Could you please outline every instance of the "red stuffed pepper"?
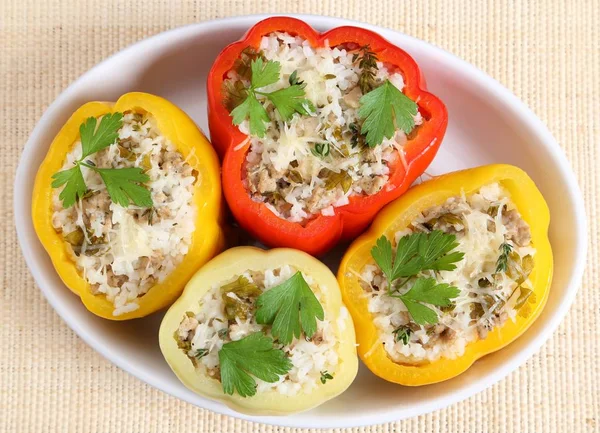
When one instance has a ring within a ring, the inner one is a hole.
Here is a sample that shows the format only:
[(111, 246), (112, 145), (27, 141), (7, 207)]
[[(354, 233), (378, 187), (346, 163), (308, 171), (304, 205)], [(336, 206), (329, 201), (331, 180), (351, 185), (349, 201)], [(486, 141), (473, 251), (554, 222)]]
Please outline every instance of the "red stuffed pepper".
[(262, 242), (273, 247), (294, 247), (315, 255), (323, 254), (340, 240), (353, 238), (363, 231), (382, 207), (402, 194), (430, 163), (436, 154), (447, 126), (447, 110), (439, 99), (426, 91), (424, 80), (416, 63), (407, 53), (371, 31), (355, 27), (340, 27), (321, 34), (302, 21), (287, 17), (274, 17), (262, 21), (252, 27), (243, 39), (226, 47), (216, 59), (208, 78), (209, 122), (212, 142), (223, 160), (223, 189), (231, 211), (241, 226)]

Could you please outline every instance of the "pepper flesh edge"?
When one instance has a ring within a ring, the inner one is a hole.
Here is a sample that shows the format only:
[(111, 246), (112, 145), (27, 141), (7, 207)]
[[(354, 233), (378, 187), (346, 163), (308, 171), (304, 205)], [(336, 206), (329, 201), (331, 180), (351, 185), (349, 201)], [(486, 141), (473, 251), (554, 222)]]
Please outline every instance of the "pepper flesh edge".
[[(343, 298), (353, 318), (356, 327), (359, 356), (371, 371), (385, 380), (403, 385), (417, 386), (444, 381), (465, 372), (477, 359), (503, 348), (524, 333), (540, 314), (547, 300), (553, 272), (552, 252), (547, 233), (550, 219), (548, 206), (534, 183), (525, 172), (515, 166), (496, 164), (446, 174), (425, 182), (412, 188), (400, 198), (386, 206), (379, 214), (368, 231), (355, 240), (345, 254), (338, 272), (338, 276)], [(395, 233), (405, 228), (424, 210), (444, 203), (447, 199), (464, 193), (469, 195), (477, 191), (483, 186), (498, 182), (511, 193), (511, 199), (524, 220), (530, 225), (532, 243), (536, 249), (535, 264), (530, 279), (536, 298), (535, 304), (530, 304), (533, 309), (527, 318), (518, 316), (514, 322), (510, 319), (501, 327), (494, 328), (485, 339), (472, 342), (467, 345), (463, 355), (454, 359), (441, 358), (433, 362), (425, 362), (419, 365), (406, 365), (392, 362), (379, 339), (379, 332), (373, 323), (371, 314), (368, 310), (368, 301), (354, 273), (360, 273), (365, 264), (372, 262), (370, 251), (381, 234), (392, 240)]]
[[(335, 28), (320, 34), (302, 20), (286, 17), (271, 17), (260, 22), (250, 29), (243, 39), (226, 47), (217, 58), (208, 76), (209, 124), (213, 144), (223, 160), (223, 181), (225, 197), (234, 215), (240, 224), (255, 237), (271, 247), (294, 247), (315, 255), (320, 255), (326, 252), (340, 240), (354, 238), (364, 230), (383, 206), (402, 194), (431, 162), (439, 147), (447, 126), (447, 112), (443, 102), (425, 90), (425, 83), (420, 70), (414, 60), (405, 52), (377, 34), (365, 29), (347, 26)], [(248, 137), (232, 124), (231, 117), (224, 106), (221, 86), (224, 76), (232, 67), (243, 49), (249, 46), (258, 47), (262, 36), (275, 31), (284, 31), (304, 37), (313, 46), (322, 46), (327, 42), (332, 46), (352, 42), (361, 45), (369, 45), (378, 55), (380, 60), (397, 66), (405, 77), (405, 94), (417, 102), (426, 119), (425, 123), (419, 127), (418, 135), (405, 146), (406, 167), (396, 161), (391, 177), (383, 190), (370, 196), (351, 196), (348, 205), (336, 208), (334, 216), (317, 215), (304, 226), (279, 218), (263, 204), (252, 200), (242, 182), (245, 156), (249, 149)]]
[[(200, 266), (224, 248), (224, 236), (221, 228), (222, 218), (221, 191), (218, 159), (212, 147), (191, 119), (180, 109), (165, 99), (145, 93), (134, 92), (122, 95), (116, 103), (104, 102), (89, 102), (80, 107), (67, 121), (53, 141), (46, 156), (39, 169), (34, 184), (32, 204), (32, 217), (35, 230), (62, 281), (72, 291), (79, 296), (87, 309), (100, 317), (118, 321), (146, 316), (171, 304), (181, 292), (186, 282)], [(193, 200), (196, 212), (195, 228), (189, 250), (183, 260), (162, 282), (151, 287), (148, 292), (136, 300), (139, 306), (136, 310), (113, 317), (114, 305), (103, 295), (94, 295), (89, 284), (79, 273), (67, 250), (67, 244), (51, 225), (53, 212), (51, 176), (62, 168), (65, 157), (79, 138), (79, 127), (89, 117), (96, 117), (115, 112), (122, 112), (130, 110), (142, 110), (153, 115), (162, 134), (170, 140), (198, 174), (199, 179), (194, 188)]]
[(327, 267), (316, 259), (301, 251), (284, 248), (265, 251), (254, 247), (237, 247), (228, 250), (216, 257), (201, 268), (189, 282), (180, 298), (169, 308), (160, 326), (159, 341), (162, 353), (171, 368), (186, 387), (203, 396), (220, 401), (238, 412), (253, 415), (284, 415), (304, 411), (317, 406), (345, 391), (357, 375), (358, 363), (352, 318), (347, 312), (343, 330), (339, 330), (340, 340), (337, 351), (340, 362), (333, 379), (324, 384), (318, 383), (317, 388), (309, 394), (299, 393), (293, 396), (284, 395), (272, 390), (244, 398), (237, 394), (227, 395), (223, 393), (222, 386), (218, 380), (197, 373), (190, 360), (177, 345), (173, 335), (187, 311), (198, 312), (199, 301), (211, 288), (211, 284), (226, 281), (248, 270), (263, 271), (288, 264), (312, 277), (324, 293), (322, 304), (327, 317), (337, 329), (337, 318), (344, 307), (336, 278)]

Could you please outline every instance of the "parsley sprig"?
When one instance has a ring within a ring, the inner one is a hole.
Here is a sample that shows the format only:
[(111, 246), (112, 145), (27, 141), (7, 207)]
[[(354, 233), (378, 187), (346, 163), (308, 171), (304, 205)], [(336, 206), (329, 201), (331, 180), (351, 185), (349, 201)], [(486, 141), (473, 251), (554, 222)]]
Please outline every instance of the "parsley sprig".
[(299, 338), (303, 330), (306, 337), (311, 338), (317, 330), (317, 320), (324, 320), (324, 310), (302, 275), (298, 270), (291, 278), (263, 293), (256, 300), (257, 309), (256, 314), (256, 321), (260, 324), (272, 324), (271, 334), (280, 342), (286, 345), (291, 343), (294, 337)]
[(286, 374), (293, 366), (291, 361), (287, 358), (282, 350), (274, 348), (273, 340), (262, 333), (258, 332), (249, 335), (242, 339), (224, 344), (218, 353), (220, 367), (221, 381), (224, 393), (231, 395), (236, 391), (242, 397), (252, 396), (256, 394), (257, 384), (253, 376), (270, 383), (276, 382), (280, 376)]
[(118, 137), (118, 131), (122, 126), (123, 113), (104, 114), (98, 126), (96, 117), (90, 117), (80, 125), (80, 137), (82, 149), (82, 156), (74, 163), (74, 167), (55, 173), (52, 177), (53, 181), (51, 185), (54, 188), (64, 187), (59, 196), (64, 208), (68, 208), (85, 195), (88, 191), (81, 169), (82, 166), (92, 170), (99, 174), (105, 184), (109, 195), (112, 201), (124, 207), (128, 207), (131, 202), (140, 207), (152, 207), (153, 203), (151, 197), (150, 191), (141, 184), (150, 180), (149, 176), (140, 168), (136, 167), (118, 169), (108, 168), (100, 168), (85, 158), (100, 151), (114, 143)]
[[(418, 276), (423, 271), (451, 271), (456, 269), (456, 263), (464, 259), (464, 253), (457, 251), (453, 251), (458, 245), (455, 235), (443, 233), (437, 229), (429, 233), (414, 233), (404, 236), (399, 240), (394, 259), (391, 242), (384, 236), (379, 237), (371, 251), (371, 255), (384, 274), (388, 282), (388, 295), (402, 300), (414, 322), (421, 325), (437, 323), (438, 317), (436, 311), (423, 304), (439, 306), (449, 306), (452, 299), (458, 296), (460, 292), (457, 288), (444, 283), (438, 285), (435, 278)], [(415, 280), (411, 288), (403, 294), (399, 290), (412, 280)]]
[(306, 85), (297, 78), (297, 73), (292, 73), (289, 78), (290, 86), (271, 92), (264, 92), (259, 89), (275, 83), (280, 79), (281, 63), (274, 61), (265, 61), (260, 57), (251, 61), (251, 74), (250, 85), (246, 90), (246, 97), (241, 104), (231, 111), (230, 115), (235, 125), (241, 124), (244, 120), (248, 119), (251, 134), (261, 137), (265, 136), (266, 128), (265, 123), (270, 121), (269, 116), (258, 96), (264, 97), (272, 103), (284, 121), (289, 121), (296, 112), (302, 115), (311, 115), (315, 110), (314, 106), (305, 96), (304, 89)]

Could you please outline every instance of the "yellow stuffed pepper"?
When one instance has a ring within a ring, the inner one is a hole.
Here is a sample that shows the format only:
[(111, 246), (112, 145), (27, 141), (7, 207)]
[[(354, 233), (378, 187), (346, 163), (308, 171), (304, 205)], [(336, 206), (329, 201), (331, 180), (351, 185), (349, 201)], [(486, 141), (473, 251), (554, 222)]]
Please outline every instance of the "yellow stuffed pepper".
[(145, 93), (127, 93), (115, 103), (97, 102), (86, 103), (75, 112), (62, 128), (52, 143), (36, 177), (32, 203), (32, 216), (35, 230), (63, 282), (80, 297), (88, 310), (106, 319), (123, 320), (145, 316), (169, 305), (179, 296), (184, 286), (197, 269), (222, 249), (223, 237), (220, 222), (222, 210), (218, 160), (210, 144), (190, 118), (180, 109), (165, 99)]
[(326, 266), (304, 252), (288, 249), (261, 250), (253, 247), (238, 247), (226, 251), (209, 262), (190, 280), (182, 295), (167, 312), (161, 324), (159, 335), (160, 346), (165, 359), (184, 385), (199, 394), (223, 402), (237, 411), (250, 414), (281, 415), (308, 410), (340, 394), (351, 384), (357, 373), (358, 364), (353, 323), (342, 301), (336, 278)]
[(548, 239), (549, 211), (544, 199), (532, 180), (521, 169), (508, 165), (490, 165), (439, 176), (414, 187), (382, 211), (367, 232), (354, 241), (344, 256), (338, 274), (342, 295), (356, 326), (359, 356), (372, 372), (386, 380), (403, 385), (416, 386), (444, 381), (463, 373), (479, 358), (502, 348), (524, 333), (541, 312), (548, 296), (553, 266), (551, 247)]

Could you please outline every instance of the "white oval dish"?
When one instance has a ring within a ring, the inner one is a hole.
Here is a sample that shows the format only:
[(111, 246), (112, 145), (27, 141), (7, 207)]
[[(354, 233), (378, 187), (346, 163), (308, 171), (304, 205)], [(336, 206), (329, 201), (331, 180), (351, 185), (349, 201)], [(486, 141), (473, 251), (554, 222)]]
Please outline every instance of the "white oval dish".
[[(343, 25), (358, 25), (375, 31), (410, 53), (419, 64), (427, 79), (429, 90), (446, 102), (449, 114), (449, 125), (442, 147), (427, 173), (436, 174), (488, 163), (509, 163), (522, 167), (535, 180), (548, 202), (552, 216), (550, 235), (555, 257), (555, 272), (549, 299), (543, 313), (526, 333), (506, 348), (480, 360), (461, 376), (439, 384), (416, 388), (397, 386), (377, 378), (362, 365), (356, 380), (346, 392), (334, 400), (306, 413), (284, 417), (255, 417), (238, 414), (222, 404), (196, 395), (182, 385), (168, 367), (159, 350), (157, 335), (162, 313), (126, 323), (108, 321), (90, 314), (75, 296), (63, 285), (35, 234), (31, 220), (32, 187), (36, 172), (54, 136), (73, 111), (85, 102), (95, 100), (116, 100), (121, 94), (131, 91), (143, 91), (163, 96), (183, 108), (204, 131), (208, 131), (206, 115), (206, 77), (215, 57), (227, 44), (240, 38), (247, 29), (267, 15), (229, 18), (195, 24), (162, 33), (131, 46), (102, 62), (83, 75), (64, 91), (42, 116), (27, 142), (17, 170), (14, 193), (16, 228), (25, 259), (37, 283), (50, 303), (70, 327), (93, 348), (116, 365), (147, 383), (190, 403), (220, 413), (250, 420), (285, 426), (320, 428), (348, 427), (389, 422), (429, 412), (466, 398), (494, 384), (527, 360), (548, 339), (570, 307), (580, 284), (585, 263), (587, 236), (583, 201), (574, 177), (562, 151), (543, 123), (519, 100), (500, 84), (471, 65), (440, 49), (421, 41), (388, 29), (341, 19), (316, 16), (297, 15), (320, 31)], [(340, 258), (339, 250), (324, 260), (335, 269)]]

